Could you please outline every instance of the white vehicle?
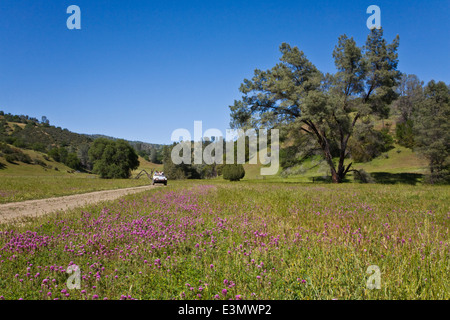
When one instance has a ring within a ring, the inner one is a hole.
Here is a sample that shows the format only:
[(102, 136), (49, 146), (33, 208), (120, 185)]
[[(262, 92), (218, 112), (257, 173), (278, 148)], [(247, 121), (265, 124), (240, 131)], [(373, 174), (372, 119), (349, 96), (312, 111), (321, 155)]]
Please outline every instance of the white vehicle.
[(153, 174), (152, 185), (154, 185), (158, 183), (164, 183), (162, 184), (167, 185), (167, 178), (164, 174), (164, 172), (156, 172)]

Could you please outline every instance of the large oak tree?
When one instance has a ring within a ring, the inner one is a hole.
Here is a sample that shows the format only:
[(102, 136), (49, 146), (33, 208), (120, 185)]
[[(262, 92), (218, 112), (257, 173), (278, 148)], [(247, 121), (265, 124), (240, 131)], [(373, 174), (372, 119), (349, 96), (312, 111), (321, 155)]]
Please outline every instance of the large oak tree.
[[(368, 116), (388, 117), (389, 105), (397, 96), (394, 89), (401, 75), (397, 70), (399, 37), (395, 38), (389, 45), (383, 37), (383, 30), (373, 29), (367, 39), (365, 46), (359, 48), (354, 40), (344, 35), (339, 38), (333, 54), (337, 72), (333, 74), (323, 74), (306, 58), (305, 54), (296, 47), (283, 43), (280, 48), (281, 54), (280, 62), (268, 71), (255, 70), (254, 76), (251, 80), (245, 79), (240, 88), (243, 95), (242, 100), (236, 102), (230, 107), (232, 120), (231, 125), (236, 128), (271, 126), (296, 123), (299, 129), (314, 138), (330, 168), (333, 182), (340, 183), (351, 169), (351, 164), (344, 163), (348, 157), (348, 143), (358, 122)], [(332, 144), (338, 146), (338, 158), (334, 159), (331, 148)]]

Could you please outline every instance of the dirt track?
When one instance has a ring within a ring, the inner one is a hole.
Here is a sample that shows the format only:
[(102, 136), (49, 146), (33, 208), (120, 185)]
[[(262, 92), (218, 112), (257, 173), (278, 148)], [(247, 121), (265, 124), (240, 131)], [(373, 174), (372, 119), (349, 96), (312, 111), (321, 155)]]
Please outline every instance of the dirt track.
[(16, 221), (24, 217), (35, 217), (60, 210), (67, 210), (93, 203), (112, 200), (119, 198), (126, 195), (140, 192), (154, 188), (154, 186), (141, 186), (143, 187), (138, 187), (122, 189), (100, 191), (88, 193), (37, 200), (32, 200), (21, 202), (9, 203), (0, 205), (0, 224)]

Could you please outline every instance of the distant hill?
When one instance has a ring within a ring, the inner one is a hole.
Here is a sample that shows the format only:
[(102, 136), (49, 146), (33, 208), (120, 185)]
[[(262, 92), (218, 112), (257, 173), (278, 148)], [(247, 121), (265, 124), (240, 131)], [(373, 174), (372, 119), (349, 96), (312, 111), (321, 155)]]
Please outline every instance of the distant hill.
[(44, 152), (55, 147), (67, 147), (76, 150), (81, 144), (90, 144), (93, 140), (93, 139), (85, 135), (74, 133), (66, 129), (59, 127), (52, 126), (47, 123), (43, 123), (34, 118), (30, 118), (27, 116), (15, 116), (8, 114), (2, 116), (0, 112), (0, 140), (20, 148), (26, 148)]
[[(159, 144), (155, 144), (139, 141), (135, 141), (125, 140), (138, 152), (143, 151), (149, 154), (150, 154), (151, 150), (154, 149), (158, 149), (156, 150), (162, 149), (164, 145)], [(95, 140), (95, 139), (100, 138), (104, 138), (112, 140), (118, 140), (119, 138), (112, 137), (104, 135), (98, 134), (85, 134), (85, 136), (89, 137)]]
[[(56, 147), (64, 147), (68, 148), (70, 152), (75, 152), (80, 149), (83, 145), (89, 145), (97, 138), (104, 138), (114, 140), (118, 138), (97, 134), (92, 135), (75, 133), (63, 128), (50, 125), (48, 120), (44, 116), (41, 122), (35, 118), (24, 115), (18, 115), (6, 114), (0, 110), (0, 140), (19, 148), (24, 148), (44, 152)], [(149, 143), (138, 141), (127, 141), (141, 156), (150, 155), (152, 149), (158, 150), (162, 149), (163, 145)]]
[[(49, 120), (44, 116), (40, 122), (37, 118), (31, 117), (27, 115), (14, 115), (0, 111), (0, 159), (5, 160), (0, 163), (0, 169), (4, 169), (6, 165), (5, 162), (12, 164), (22, 164), (33, 165), (40, 164), (43, 168), (47, 168), (48, 161), (55, 161), (65, 165), (76, 171), (90, 171), (93, 167), (88, 155), (89, 148), (95, 139), (102, 138), (117, 140), (118, 138), (98, 134), (94, 135), (75, 133), (67, 129), (50, 125)], [(127, 141), (136, 151), (139, 156), (146, 161), (161, 165), (163, 145), (149, 143), (138, 141)], [(41, 157), (28, 157), (29, 151), (34, 151), (40, 153), (45, 157), (44, 163)]]

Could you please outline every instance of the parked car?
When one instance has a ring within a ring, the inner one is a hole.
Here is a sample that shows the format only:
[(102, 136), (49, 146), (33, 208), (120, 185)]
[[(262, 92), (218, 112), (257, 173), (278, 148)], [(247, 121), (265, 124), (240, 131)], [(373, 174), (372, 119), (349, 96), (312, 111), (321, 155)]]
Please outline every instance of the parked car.
[(166, 176), (165, 176), (163, 172), (155, 172), (153, 175), (152, 181), (152, 185), (154, 185), (158, 183), (164, 183), (162, 184), (167, 185), (167, 180), (168, 180)]

